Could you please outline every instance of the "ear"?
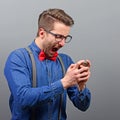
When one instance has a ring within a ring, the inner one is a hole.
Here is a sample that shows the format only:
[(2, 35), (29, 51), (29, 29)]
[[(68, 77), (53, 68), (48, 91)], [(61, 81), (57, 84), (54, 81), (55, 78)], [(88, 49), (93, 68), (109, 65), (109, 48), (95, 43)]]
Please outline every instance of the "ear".
[(45, 34), (45, 30), (42, 28), (40, 28), (39, 31), (39, 37), (44, 38)]

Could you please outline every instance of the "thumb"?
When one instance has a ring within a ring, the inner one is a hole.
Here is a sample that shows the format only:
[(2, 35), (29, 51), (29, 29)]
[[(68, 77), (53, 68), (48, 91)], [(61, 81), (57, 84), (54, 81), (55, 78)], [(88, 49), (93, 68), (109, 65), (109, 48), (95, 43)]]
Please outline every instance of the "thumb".
[(79, 65), (77, 64), (71, 64), (69, 68), (71, 69), (75, 69), (78, 68)]

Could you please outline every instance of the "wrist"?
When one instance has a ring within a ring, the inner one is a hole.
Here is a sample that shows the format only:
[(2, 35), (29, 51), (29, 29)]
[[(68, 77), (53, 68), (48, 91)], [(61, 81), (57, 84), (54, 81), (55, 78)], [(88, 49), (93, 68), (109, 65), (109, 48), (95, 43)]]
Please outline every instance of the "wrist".
[(61, 83), (62, 83), (64, 89), (67, 89), (68, 87), (68, 86), (65, 80), (63, 79), (65, 78), (61, 79)]
[(85, 89), (86, 88), (86, 84), (84, 83), (79, 83), (78, 86), (79, 91), (81, 91)]

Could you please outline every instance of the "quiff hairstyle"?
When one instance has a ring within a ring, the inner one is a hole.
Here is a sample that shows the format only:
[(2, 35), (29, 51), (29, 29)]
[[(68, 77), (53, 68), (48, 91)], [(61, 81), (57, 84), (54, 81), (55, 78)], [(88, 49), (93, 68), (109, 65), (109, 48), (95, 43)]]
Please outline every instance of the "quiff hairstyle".
[(70, 28), (73, 24), (74, 26), (74, 21), (67, 13), (66, 14), (64, 10), (60, 9), (49, 9), (44, 11), (39, 15), (38, 22), (38, 29), (37, 36), (39, 36), (39, 29), (42, 28), (47, 30), (50, 31), (53, 29), (54, 29), (54, 23), (56, 22), (60, 22), (66, 25), (66, 26), (70, 26)]

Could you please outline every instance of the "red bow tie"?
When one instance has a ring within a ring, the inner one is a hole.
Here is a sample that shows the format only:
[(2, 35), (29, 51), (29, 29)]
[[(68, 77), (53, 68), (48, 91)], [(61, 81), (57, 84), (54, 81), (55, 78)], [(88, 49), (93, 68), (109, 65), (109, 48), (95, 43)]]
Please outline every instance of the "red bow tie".
[(53, 57), (48, 58), (48, 56), (47, 58), (45, 54), (42, 50), (39, 55), (39, 60), (44, 61), (42, 60), (48, 59), (54, 61), (55, 61), (58, 55), (57, 51), (53, 56)]

